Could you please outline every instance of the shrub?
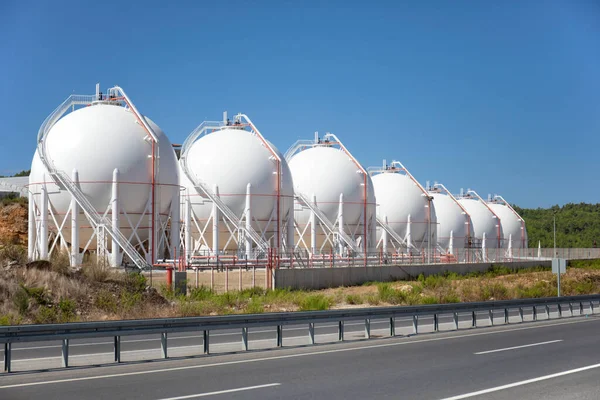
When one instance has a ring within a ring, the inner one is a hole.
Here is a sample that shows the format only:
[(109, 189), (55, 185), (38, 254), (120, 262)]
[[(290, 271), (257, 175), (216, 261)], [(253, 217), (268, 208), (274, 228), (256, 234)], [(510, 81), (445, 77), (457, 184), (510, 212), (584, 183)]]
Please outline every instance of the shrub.
[(70, 322), (76, 319), (76, 301), (66, 298), (60, 300), (58, 304), (59, 316), (59, 322)]
[(27, 287), (21, 284), (21, 286), (28, 296), (32, 299), (39, 305), (46, 305), (50, 304), (50, 301), (47, 297), (46, 292), (44, 287)]
[(117, 313), (118, 309), (117, 301), (115, 297), (109, 292), (104, 290), (99, 292), (95, 300), (95, 305), (102, 310), (108, 312), (113, 313)]
[(131, 292), (127, 290), (122, 290), (120, 297), (120, 304), (123, 311), (126, 312), (130, 311), (141, 303), (142, 297), (141, 293)]
[(428, 289), (435, 290), (442, 287), (449, 285), (449, 280), (445, 277), (441, 275), (430, 275), (424, 278), (421, 274), (418, 281), (422, 283), (423, 288)]
[(346, 296), (346, 302), (347, 304), (356, 305), (363, 304), (363, 298), (359, 295), (355, 295), (351, 294)]
[(191, 289), (189, 295), (189, 299), (193, 301), (201, 301), (206, 300), (211, 298), (215, 295), (214, 294), (213, 290), (203, 285), (199, 287)]
[(321, 294), (315, 294), (313, 295), (308, 295), (301, 299), (298, 305), (301, 312), (302, 311), (307, 311), (326, 310), (330, 308), (331, 304), (331, 300), (323, 295)]
[(147, 282), (145, 276), (138, 272), (132, 272), (127, 274), (126, 274), (124, 280), (125, 284), (130, 291), (135, 292), (143, 292), (147, 286)]
[(375, 295), (367, 295), (366, 298), (366, 302), (370, 305), (378, 305), (380, 304), (380, 300), (379, 296)]
[(4, 244), (0, 249), (0, 263), (9, 262), (14, 262), (18, 264), (23, 265), (27, 263), (27, 256), (26, 249), (22, 246), (14, 244)]
[(94, 262), (83, 266), (82, 271), (84, 275), (88, 279), (93, 282), (105, 282), (111, 277), (113, 273), (109, 266), (102, 263)]
[(264, 313), (265, 310), (263, 305), (262, 302), (254, 298), (247, 304), (245, 311), (247, 313), (251, 314), (255, 314)]
[(50, 259), (51, 266), (51, 270), (60, 274), (64, 275), (68, 275), (70, 272), (70, 257), (68, 251), (54, 251)]
[(20, 325), (18, 324), (20, 324), (22, 320), (20, 316), (16, 316), (12, 314), (7, 314), (5, 315), (1, 315), (0, 318), (0, 326)]
[(436, 297), (432, 296), (424, 296), (422, 297), (421, 298), (421, 304), (438, 304), (438, 300)]
[(57, 319), (57, 314), (55, 308), (43, 306), (38, 309), (34, 316), (35, 323), (39, 324), (43, 324), (56, 323), (58, 318)]
[(22, 285), (13, 296), (12, 300), (19, 314), (19, 315), (23, 316), (27, 314), (29, 307), (29, 296)]
[(484, 285), (481, 290), (483, 300), (488, 300), (492, 298), (496, 300), (501, 300), (510, 298), (508, 289), (501, 283), (497, 282), (489, 283)]

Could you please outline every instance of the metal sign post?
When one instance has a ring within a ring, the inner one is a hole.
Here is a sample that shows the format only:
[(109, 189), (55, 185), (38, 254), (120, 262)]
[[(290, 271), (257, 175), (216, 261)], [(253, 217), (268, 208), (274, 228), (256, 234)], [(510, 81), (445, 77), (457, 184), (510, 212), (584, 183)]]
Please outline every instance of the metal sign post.
[(552, 272), (556, 274), (557, 274), (557, 280), (558, 292), (557, 296), (560, 297), (561, 295), (560, 289), (561, 279), (561, 274), (566, 273), (566, 259), (558, 258), (553, 258), (552, 261)]

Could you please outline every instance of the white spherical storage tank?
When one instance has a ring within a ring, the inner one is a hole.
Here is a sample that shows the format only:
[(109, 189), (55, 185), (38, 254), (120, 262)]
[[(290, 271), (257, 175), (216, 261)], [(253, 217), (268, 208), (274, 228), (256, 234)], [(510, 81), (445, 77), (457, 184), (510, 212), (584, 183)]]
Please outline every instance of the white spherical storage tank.
[[(251, 228), (271, 247), (277, 247), (276, 235), (277, 227), (277, 203), (279, 197), (279, 229), (282, 236), (287, 226), (285, 222), (293, 213), (293, 186), (290, 170), (281, 153), (271, 144), (250, 131), (232, 127), (218, 127), (215, 131), (205, 134), (191, 144), (186, 156), (187, 168), (194, 181), (202, 183), (212, 194), (216, 192), (220, 200), (240, 221), (247, 218), (247, 201), (250, 202), (250, 214)], [(207, 195), (195, 186), (182, 170), (181, 182), (188, 196), (190, 212), (188, 230), (193, 241), (187, 245), (186, 253), (190, 255), (206, 256), (218, 254), (234, 254), (246, 245), (238, 241), (237, 233), (230, 223), (216, 207)], [(278, 194), (278, 164), (267, 144), (274, 150), (281, 162), (281, 175), (280, 190)], [(217, 212), (218, 228), (218, 237), (215, 238), (212, 221), (214, 212)], [(185, 203), (183, 213), (188, 206)]]
[[(427, 239), (427, 231), (436, 231), (436, 212), (432, 201), (430, 214), (429, 202), (426, 195), (421, 188), (406, 175), (393, 172), (384, 172), (372, 176), (375, 197), (377, 201), (377, 214), (381, 220), (387, 220), (387, 224), (402, 238), (407, 238), (408, 219), (410, 215), (410, 231), (412, 244), (419, 248)], [(382, 235), (379, 229), (378, 238)]]
[(455, 201), (449, 195), (442, 193), (435, 193), (429, 192), (433, 199), (437, 221), (437, 239), (438, 243), (443, 249), (448, 250), (451, 244), (451, 236), (452, 238), (452, 249), (458, 249), (467, 248), (467, 238), (473, 236), (473, 231), (472, 227), (469, 223), (469, 218)]
[[(353, 160), (350, 156), (340, 149), (323, 145), (316, 145), (297, 153), (289, 160), (289, 166), (292, 174), (294, 185), (294, 192), (311, 202), (315, 199), (318, 208), (332, 224), (337, 225), (340, 208), (340, 195), (342, 199), (343, 222), (344, 232), (352, 238), (364, 242), (365, 220), (367, 221), (367, 232), (368, 250), (372, 250), (375, 244), (369, 236), (371, 231), (370, 225), (375, 215), (375, 197), (371, 177), (360, 167)], [(298, 231), (303, 233), (301, 238), (296, 232), (296, 242), (298, 247), (309, 247), (311, 243), (311, 229), (308, 225), (311, 219), (312, 210), (297, 204), (295, 214), (295, 221)], [(309, 250), (319, 252), (330, 252), (333, 244), (327, 241), (327, 233), (321, 230), (317, 234), (315, 245), (318, 248)], [(363, 214), (366, 199), (367, 213)]]
[[(151, 253), (151, 234), (153, 224), (155, 228), (155, 257), (163, 257), (167, 241), (162, 236), (171, 211), (178, 206), (179, 180), (176, 156), (169, 140), (161, 129), (148, 118), (144, 117), (146, 122), (158, 138), (155, 148), (157, 164), (154, 182), (154, 203), (152, 199), (152, 141), (132, 110), (116, 103), (99, 101), (89, 106), (77, 109), (58, 120), (48, 131), (45, 141), (45, 152), (56, 170), (61, 171), (71, 179), (100, 216), (118, 223), (114, 226), (150, 263)], [(31, 197), (37, 210), (35, 218), (49, 222), (51, 235), (58, 235), (73, 248), (85, 250), (111, 250), (116, 255), (112, 241), (103, 235), (99, 238), (80, 206), (75, 203), (73, 194), (56, 184), (36, 150), (31, 166), (30, 183)], [(156, 220), (152, 224), (152, 202), (155, 208)], [(48, 214), (42, 212), (46, 203), (48, 207)], [(70, 213), (73, 206), (77, 207), (77, 213)], [(76, 228), (79, 235), (75, 235), (72, 228)], [(118, 217), (111, 214), (117, 209)], [(120, 259), (113, 258), (113, 262), (119, 263)]]
[(469, 214), (473, 230), (474, 238), (478, 241), (482, 241), (485, 233), (485, 248), (499, 248), (499, 241), (501, 241), (502, 235), (502, 228), (499, 221), (483, 202), (477, 199), (464, 197), (457, 199)]
[(513, 212), (509, 207), (504, 204), (489, 202), (489, 206), (499, 218), (501, 222), (503, 238), (502, 245), (503, 248), (508, 248), (512, 239), (512, 248), (514, 249), (527, 248), (528, 242), (527, 233), (525, 226), (520, 217)]

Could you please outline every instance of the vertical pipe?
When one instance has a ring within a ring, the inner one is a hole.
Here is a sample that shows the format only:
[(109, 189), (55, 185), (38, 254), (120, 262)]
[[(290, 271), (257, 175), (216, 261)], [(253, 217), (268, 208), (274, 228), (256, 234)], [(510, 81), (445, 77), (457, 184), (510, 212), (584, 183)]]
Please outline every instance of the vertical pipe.
[(371, 227), (369, 237), (370, 247), (372, 251), (376, 251), (377, 239), (376, 237), (377, 225), (376, 211), (374, 207), (375, 206), (372, 206), (368, 208), (372, 210), (372, 212), (370, 215)]
[(407, 226), (406, 235), (407, 241), (406, 239), (407, 244), (407, 248), (410, 250), (412, 247), (412, 243), (411, 224), (411, 216), (409, 213), (407, 220)]
[(171, 208), (170, 212), (171, 216), (170, 237), (171, 248), (174, 249), (174, 253), (176, 253), (171, 256), (175, 257), (177, 253), (181, 254), (180, 247), (180, 226), (181, 220), (180, 216), (181, 210), (180, 211), (181, 203), (180, 199), (181, 193), (178, 187), (175, 196), (171, 201)]
[(190, 195), (186, 192), (184, 202), (184, 215), (185, 221), (184, 219), (185, 241), (185, 254), (186, 264), (189, 263), (191, 256), (193, 252), (192, 241), (192, 235), (191, 212), (192, 214), (191, 206)]
[[(249, 231), (252, 227), (251, 199), (251, 190), (252, 184), (248, 183), (246, 188), (245, 221), (246, 230)], [(252, 241), (250, 235), (246, 234), (245, 246), (246, 250), (246, 258), (251, 260), (252, 256)]]
[(35, 249), (36, 225), (36, 220), (35, 222), (36, 214), (35, 216), (34, 197), (31, 187), (28, 196), (28, 257), (29, 261), (33, 261), (34, 257)]
[[(120, 212), (119, 207), (118, 184), (119, 180), (119, 171), (116, 167), (113, 172), (112, 191), (111, 205), (112, 207), (112, 223), (113, 237), (118, 236), (120, 229), (119, 220), (119, 216)], [(120, 249), (118, 245), (113, 238), (112, 243), (111, 261), (112, 267), (116, 267), (119, 265)]]
[(290, 258), (293, 258), (293, 254), (295, 246), (295, 234), (294, 227), (295, 229), (294, 218), (294, 205), (293, 201), (288, 214), (287, 221), (287, 239), (288, 247), (287, 251), (290, 253)]
[(40, 228), (40, 239), (39, 241), (40, 247), (39, 251), (41, 259), (48, 259), (48, 195), (46, 186), (43, 182), (41, 192), (41, 204), (40, 211), (41, 215)]
[(450, 233), (450, 237), (449, 241), (448, 252), (453, 255), (454, 255), (454, 249), (453, 242), (454, 240), (453, 236), (453, 232), (451, 229)]
[[(383, 252), (385, 258), (388, 252), (388, 234), (386, 230), (382, 228), (381, 230), (382, 234), (382, 250)], [(388, 220), (387, 215), (383, 215), (383, 221), (385, 225), (388, 225)]]
[(487, 246), (486, 240), (487, 240), (486, 236), (486, 232), (483, 233), (482, 242), (482, 261), (485, 262), (487, 261), (487, 254), (486, 244)]
[(340, 193), (339, 199), (338, 218), (338, 223), (339, 239), (338, 237), (339, 252), (340, 256), (343, 256), (344, 248), (344, 242), (341, 238), (344, 233), (344, 216), (343, 212), (344, 198), (343, 193)]
[(156, 141), (152, 139), (152, 159), (151, 166), (152, 164), (151, 187), (151, 222), (150, 226), (151, 232), (151, 241), (152, 245), (150, 255), (151, 253), (151, 265), (155, 263), (156, 259), (156, 238), (157, 230), (155, 225), (156, 221), (156, 206), (155, 208), (156, 196), (155, 190), (156, 184), (156, 149)]
[[(71, 266), (77, 266), (79, 263), (79, 226), (78, 222), (79, 216), (79, 207), (74, 196), (72, 194), (71, 203)], [(79, 178), (78, 171), (75, 168), (72, 172), (72, 180), (75, 186), (79, 184)]]
[[(154, 250), (154, 240), (153, 223), (153, 219), (152, 210), (153, 204), (151, 204), (151, 209), (148, 216), (148, 252), (146, 256), (146, 259), (149, 264), (153, 264), (154, 262), (153, 258)], [(149, 196), (152, 196), (152, 186), (150, 191)]]
[(509, 234), (508, 251), (508, 257), (511, 258), (512, 258), (512, 234)]
[[(219, 243), (219, 211), (216, 203), (213, 203), (212, 210), (212, 221), (213, 243), (213, 247), (212, 252), (216, 259), (217, 264), (218, 266)], [(218, 185), (215, 184), (213, 187), (213, 193), (215, 197), (219, 197)]]
[[(316, 245), (317, 241), (316, 235), (317, 237), (316, 215), (314, 211), (311, 210), (310, 220), (311, 230), (311, 255), (315, 255), (316, 253), (317, 243)], [(316, 195), (315, 194), (312, 194), (312, 201), (315, 208), (319, 206), (317, 204)]]

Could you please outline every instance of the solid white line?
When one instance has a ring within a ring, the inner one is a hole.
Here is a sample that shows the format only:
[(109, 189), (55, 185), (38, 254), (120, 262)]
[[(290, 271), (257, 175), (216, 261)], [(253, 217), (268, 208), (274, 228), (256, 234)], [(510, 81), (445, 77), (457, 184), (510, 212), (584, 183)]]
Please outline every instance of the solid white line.
[(478, 396), (485, 394), (533, 383), (580, 372), (597, 368), (600, 368), (600, 364), (595, 364), (589, 366), (578, 368), (557, 373), (526, 380), (482, 390), (478, 391), (455, 396), (442, 399), (440, 400), (458, 400)]
[(161, 399), (162, 400), (179, 400), (196, 398), (231, 393), (251, 390), (270, 387), (279, 386), (282, 384), (278, 383), (273, 383), (271, 384), (267, 384), (247, 387), (232, 389), (212, 392), (183, 396), (169, 398)]
[(530, 344), (524, 345), (505, 348), (486, 351), (478, 352), (474, 353), (475, 355), (479, 355), (492, 353), (505, 351), (523, 348), (537, 346), (554, 343), (561, 342), (564, 340), (551, 340), (553, 341), (548, 341)]
[(337, 353), (392, 347), (429, 342), (441, 341), (471, 337), (499, 334), (510, 332), (553, 327), (557, 326), (591, 322), (599, 322), (599, 319), (584, 319), (578, 320), (539, 326), (533, 326), (495, 331), (481, 332), (463, 335), (433, 338), (365, 346), (359, 347), (336, 349), (313, 352), (293, 354), (252, 359), (237, 360), (218, 363), (165, 368), (153, 370), (126, 372), (95, 376), (61, 379), (8, 385), (0, 386), (0, 389), (4, 389), (62, 383), (113, 378), (120, 378), (128, 376), (142, 375), (160, 373), (167, 373), (176, 371), (217, 367), (229, 365), (241, 364), (312, 356)]

